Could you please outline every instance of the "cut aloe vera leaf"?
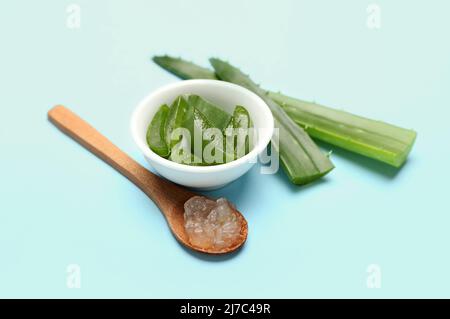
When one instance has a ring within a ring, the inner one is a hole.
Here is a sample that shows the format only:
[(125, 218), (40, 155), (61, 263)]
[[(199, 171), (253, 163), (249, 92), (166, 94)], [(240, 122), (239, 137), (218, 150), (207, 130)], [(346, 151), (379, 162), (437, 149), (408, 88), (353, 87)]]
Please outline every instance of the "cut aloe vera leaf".
[[(196, 159), (202, 158), (201, 165), (213, 165), (222, 164), (227, 161), (226, 154), (223, 146), (224, 136), (221, 130), (213, 125), (206, 117), (203, 113), (198, 110), (199, 109), (194, 108), (194, 116), (193, 129), (191, 130), (191, 134), (198, 134), (193, 136), (202, 136), (201, 145), (201, 149), (195, 147), (195, 142), (193, 142), (193, 148), (192, 152), (196, 157)], [(212, 147), (214, 150), (213, 155), (217, 154), (217, 160), (215, 160), (216, 156), (212, 159), (208, 159), (204, 157), (205, 147)], [(210, 139), (206, 138), (208, 128), (209, 129), (215, 129), (219, 139), (214, 138)], [(231, 158), (232, 161), (235, 158)]]
[(214, 58), (210, 60), (216, 74), (220, 79), (240, 85), (252, 91), (261, 97), (270, 108), (274, 117), (275, 123), (275, 127), (279, 129), (279, 143), (272, 143), (272, 145), (279, 154), (281, 163), (284, 170), (291, 181), (296, 184), (302, 185), (314, 181), (330, 172), (334, 167), (328, 156), (321, 151), (304, 130), (291, 119), (280, 106), (267, 96), (265, 91), (260, 88), (246, 75), (236, 68), (226, 62)]
[(247, 129), (253, 127), (249, 113), (245, 107), (238, 105), (234, 108), (233, 115), (233, 127), (237, 129), (240, 128)]
[(203, 138), (203, 135), (206, 130), (213, 127), (201, 112), (195, 108), (191, 106), (190, 111), (188, 112), (182, 127), (186, 128), (189, 132), (191, 140), (189, 141), (190, 145), (190, 149), (189, 149), (191, 156), (190, 161), (183, 161), (182, 163), (187, 165), (200, 166), (206, 165), (221, 164), (219, 163), (209, 163), (205, 161), (203, 157), (203, 153), (204, 149), (209, 142)]
[(156, 64), (165, 69), (176, 76), (182, 79), (217, 79), (217, 78), (214, 72), (207, 68), (205, 68), (179, 58), (175, 58), (165, 55), (167, 56), (154, 56), (153, 60)]
[(187, 117), (189, 117), (189, 113), (193, 110), (192, 106), (189, 104), (183, 95), (181, 95), (175, 99), (170, 108), (167, 119), (166, 123), (165, 134), (166, 142), (170, 150), (171, 150), (174, 145), (178, 143), (180, 139), (174, 139), (172, 136), (173, 131), (178, 128), (182, 127), (186, 121)]
[[(193, 134), (195, 128), (194, 123), (194, 115), (195, 109), (187, 103), (183, 96), (179, 96), (172, 107), (185, 107), (184, 112), (180, 113), (183, 116), (178, 116), (176, 123), (172, 128), (173, 136), (171, 136), (171, 142), (172, 144), (169, 159), (177, 163), (194, 166), (203, 166), (204, 164), (201, 159), (201, 158), (192, 153), (193, 145)], [(182, 131), (176, 132), (174, 131), (181, 128), (185, 129), (188, 131), (190, 139)], [(179, 104), (175, 104), (178, 99)]]
[(146, 137), (147, 142), (151, 150), (160, 156), (165, 158), (169, 156), (170, 152), (165, 139), (165, 125), (166, 121), (169, 111), (169, 107), (164, 103), (159, 109), (154, 116), (151, 122), (148, 127)]
[(223, 131), (223, 142), (221, 148), (222, 151), (224, 156), (224, 162), (230, 162), (236, 159), (237, 159), (235, 146), (236, 144), (236, 140), (234, 135), (234, 116), (233, 116), (227, 126)]
[(250, 134), (249, 130), (253, 125), (249, 113), (245, 107), (237, 105), (234, 110), (232, 119), (233, 123), (233, 129), (237, 130), (236, 134), (245, 134), (244, 139), (245, 137), (244, 146), (245, 148), (243, 154), (238, 149), (242, 145), (241, 141), (238, 136), (235, 136), (234, 141), (236, 148), (235, 154), (237, 159), (249, 153), (250, 149), (250, 139), (248, 134)]
[(200, 158), (204, 157), (203, 156), (202, 153), (204, 148), (207, 143), (203, 138), (203, 135), (204, 131), (208, 129), (214, 127), (208, 121), (205, 117), (198, 109), (194, 108), (194, 120), (191, 133), (192, 138), (199, 137), (201, 137), (201, 149), (199, 148), (196, 149), (196, 141), (193, 141), (192, 145), (193, 149), (193, 154)]
[(226, 127), (230, 121), (231, 115), (226, 112), (219, 107), (197, 95), (188, 95), (187, 102), (202, 114), (207, 121), (211, 127), (217, 128), (222, 131)]
[[(224, 163), (235, 159), (234, 155), (228, 156), (224, 144), (225, 138), (222, 132), (226, 129), (227, 125), (233, 121), (232, 116), (217, 106), (197, 95), (190, 95), (187, 99), (188, 103), (194, 108), (193, 117), (193, 126), (189, 126), (191, 134), (199, 134), (196, 136), (202, 136), (202, 154), (199, 154), (199, 150), (195, 149), (195, 142), (193, 142), (193, 152), (197, 159), (202, 157), (202, 165), (215, 165)], [(217, 129), (216, 135), (210, 139), (205, 138), (206, 130), (209, 129)], [(206, 148), (210, 149), (213, 148), (214, 159), (208, 159), (204, 158)]]
[(286, 112), (297, 124), (302, 126), (311, 136), (318, 139), (354, 152), (386, 163), (399, 168), (405, 161), (413, 145), (417, 135), (415, 131), (354, 115), (344, 111), (333, 109), (314, 103), (288, 97), (279, 93), (268, 92), (268, 96), (281, 105)]

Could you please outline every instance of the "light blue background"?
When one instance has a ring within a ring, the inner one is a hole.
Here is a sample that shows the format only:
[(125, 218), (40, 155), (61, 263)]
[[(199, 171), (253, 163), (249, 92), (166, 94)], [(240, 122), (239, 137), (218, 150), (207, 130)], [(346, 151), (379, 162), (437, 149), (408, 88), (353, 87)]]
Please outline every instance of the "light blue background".
[[(366, 25), (368, 1), (237, 1), (79, 1), (82, 11), (80, 30), (66, 28), (66, 1), (12, 1), (3, 3), (0, 12), (1, 53), (0, 66), (1, 151), (0, 186), (0, 297), (313, 297), (450, 297), (450, 231), (449, 186), (450, 44), (448, 40), (450, 5), (448, 1), (376, 1), (382, 8), (382, 28), (370, 31)], [(258, 165), (241, 179), (210, 195), (228, 197), (244, 212), (250, 227), (248, 242), (238, 254), (225, 258), (197, 255), (182, 248), (171, 235), (162, 216), (152, 202), (131, 183), (57, 130), (46, 119), (46, 112), (54, 105), (60, 103), (70, 107), (142, 164), (147, 165), (132, 141), (129, 131), (130, 114), (140, 99), (156, 88), (178, 80), (149, 61), (151, 56), (166, 53), (181, 56), (206, 65), (208, 56), (217, 56), (229, 60), (242, 68), (265, 87), (370, 117), (385, 120), (418, 131), (418, 139), (407, 164), (399, 171), (371, 160), (336, 149), (332, 158), (337, 168), (319, 183), (305, 187), (291, 186), (281, 172), (274, 176), (260, 174)], [(67, 289), (66, 284), (66, 266), (73, 263), (81, 266), (81, 289)], [(367, 266), (378, 264), (382, 272), (382, 288), (367, 289)]]

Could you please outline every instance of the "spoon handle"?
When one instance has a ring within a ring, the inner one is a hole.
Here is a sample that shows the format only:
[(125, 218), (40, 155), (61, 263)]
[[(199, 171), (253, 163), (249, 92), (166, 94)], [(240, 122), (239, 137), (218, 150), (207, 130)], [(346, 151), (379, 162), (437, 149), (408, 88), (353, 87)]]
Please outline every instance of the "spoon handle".
[(160, 208), (163, 213), (172, 206), (181, 204), (192, 195), (189, 191), (161, 178), (150, 172), (122, 151), (104, 136), (82, 119), (64, 106), (58, 105), (51, 109), (48, 113), (49, 120), (63, 132), (75, 140), (91, 152), (103, 160), (118, 171), (136, 185), (154, 201)]

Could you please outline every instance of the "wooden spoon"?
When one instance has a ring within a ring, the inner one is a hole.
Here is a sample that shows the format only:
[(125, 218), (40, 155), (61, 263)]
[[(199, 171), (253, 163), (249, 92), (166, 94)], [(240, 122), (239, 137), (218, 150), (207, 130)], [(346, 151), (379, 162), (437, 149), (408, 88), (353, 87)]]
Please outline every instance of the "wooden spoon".
[(208, 249), (194, 246), (190, 243), (184, 227), (184, 203), (193, 196), (199, 196), (197, 194), (166, 180), (161, 178), (150, 172), (131, 158), (86, 122), (71, 111), (63, 106), (59, 105), (51, 109), (48, 113), (49, 120), (63, 132), (74, 139), (83, 146), (110, 165), (126, 177), (144, 192), (150, 199), (154, 201), (164, 215), (173, 234), (180, 243), (193, 250), (210, 254), (223, 254), (233, 252), (243, 245), (247, 237), (248, 229), (247, 222), (240, 212), (233, 208), (242, 225), (239, 238), (229, 247), (220, 250)]

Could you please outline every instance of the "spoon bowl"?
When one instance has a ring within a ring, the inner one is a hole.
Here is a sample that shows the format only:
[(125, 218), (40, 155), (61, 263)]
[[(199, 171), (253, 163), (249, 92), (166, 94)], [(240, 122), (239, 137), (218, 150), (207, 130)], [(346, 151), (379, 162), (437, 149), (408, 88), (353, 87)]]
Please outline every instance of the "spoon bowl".
[(100, 133), (86, 122), (70, 110), (63, 106), (59, 105), (51, 109), (48, 113), (48, 119), (64, 133), (75, 140), (87, 149), (110, 165), (127, 178), (143, 191), (150, 199), (154, 201), (165, 217), (170, 229), (177, 240), (185, 246), (191, 249), (202, 253), (213, 254), (223, 254), (230, 253), (238, 249), (245, 243), (248, 232), (248, 225), (243, 215), (233, 207), (232, 208), (237, 217), (240, 222), (241, 228), (239, 238), (230, 246), (219, 250), (202, 248), (191, 244), (184, 226), (184, 203), (189, 199), (198, 194), (159, 177), (149, 171), (126, 154)]
[[(242, 246), (246, 240), (248, 232), (248, 226), (246, 221), (242, 214), (238, 211), (236, 209), (232, 208), (238, 219), (241, 226), (240, 235), (233, 245), (219, 250), (207, 249), (200, 247), (194, 245), (190, 243), (189, 238), (185, 230), (184, 225), (184, 209), (183, 205), (177, 205), (163, 215), (167, 216), (166, 217), (168, 224), (177, 240), (187, 247), (193, 250), (204, 253), (211, 254), (224, 254), (232, 252), (236, 250)], [(186, 201), (190, 198), (194, 196), (199, 196), (193, 192), (192, 194)], [(169, 214), (172, 217), (168, 217)]]

